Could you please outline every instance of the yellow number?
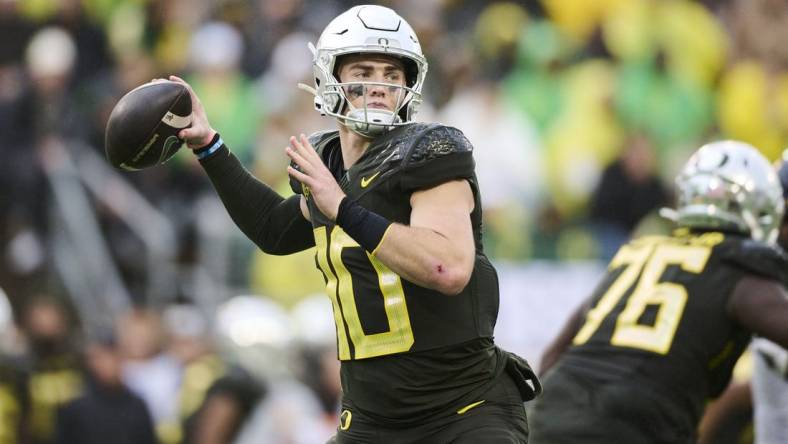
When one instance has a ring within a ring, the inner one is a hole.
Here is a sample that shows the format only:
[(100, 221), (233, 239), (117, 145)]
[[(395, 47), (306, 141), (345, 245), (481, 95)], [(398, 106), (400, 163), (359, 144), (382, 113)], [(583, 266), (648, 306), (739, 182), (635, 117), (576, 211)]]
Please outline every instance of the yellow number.
[(589, 310), (586, 322), (577, 334), (572, 342), (576, 345), (580, 345), (588, 341), (593, 334), (597, 330), (604, 319), (613, 309), (625, 293), (635, 282), (652, 249), (652, 245), (626, 245), (620, 249), (609, 265), (610, 270), (626, 265), (624, 270), (593, 309)]
[[(578, 345), (586, 342), (598, 328), (600, 324), (637, 280), (637, 285), (631, 293), (623, 310), (618, 316), (610, 344), (641, 349), (665, 355), (669, 351), (687, 301), (687, 293), (684, 287), (675, 283), (659, 281), (666, 268), (670, 265), (678, 265), (685, 271), (692, 273), (702, 272), (710, 256), (711, 250), (710, 246), (699, 243), (688, 245), (667, 243), (655, 245), (652, 241), (622, 248), (611, 263), (611, 269), (626, 264), (625, 269), (602, 298), (594, 309), (589, 311), (587, 321), (575, 338), (574, 343)], [(649, 306), (658, 307), (654, 325), (644, 325), (637, 322)]]
[[(630, 297), (625, 308), (617, 319), (616, 328), (611, 339), (612, 345), (634, 347), (662, 354), (666, 354), (670, 348), (687, 300), (687, 292), (683, 286), (668, 282), (658, 282), (668, 265), (679, 264), (683, 270), (693, 273), (701, 273), (710, 255), (711, 248), (701, 246), (659, 245), (643, 271), (640, 281)], [(638, 320), (649, 305), (659, 306), (654, 325), (652, 326), (638, 324)]]
[(337, 298), (337, 279), (328, 263), (327, 250), (327, 242), (326, 227), (322, 226), (314, 229), (314, 234), (316, 245), (316, 255), (318, 264), (326, 278), (326, 290), (332, 304), (338, 341), (338, 354), (340, 360), (346, 360), (350, 359), (350, 353), (341, 310)]
[(414, 340), (402, 284), (399, 276), (367, 252), (367, 256), (376, 272), (389, 327), (389, 331), (367, 335), (364, 332), (355, 302), (355, 296), (351, 274), (342, 261), (342, 251), (346, 248), (362, 248), (338, 226), (333, 229), (330, 238), (330, 245), (327, 245), (326, 227), (318, 227), (315, 231), (318, 263), (327, 278), (327, 292), (332, 301), (337, 329), (339, 348), (339, 358), (345, 360), (350, 359), (348, 340), (344, 330), (343, 319), (347, 325), (350, 338), (354, 346), (356, 359), (360, 359), (408, 351), (413, 344)]

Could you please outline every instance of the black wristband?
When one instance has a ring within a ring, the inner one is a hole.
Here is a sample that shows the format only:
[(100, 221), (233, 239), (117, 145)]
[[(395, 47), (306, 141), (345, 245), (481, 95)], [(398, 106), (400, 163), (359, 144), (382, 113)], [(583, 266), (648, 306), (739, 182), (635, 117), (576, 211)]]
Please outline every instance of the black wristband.
[(374, 212), (366, 209), (350, 198), (344, 197), (339, 205), (336, 220), (337, 225), (339, 226), (362, 247), (373, 254), (382, 241), (385, 234), (392, 222)]
[(217, 132), (212, 139), (208, 144), (202, 147), (192, 150), (199, 160), (205, 159), (217, 152), (221, 147), (224, 143), (219, 133)]

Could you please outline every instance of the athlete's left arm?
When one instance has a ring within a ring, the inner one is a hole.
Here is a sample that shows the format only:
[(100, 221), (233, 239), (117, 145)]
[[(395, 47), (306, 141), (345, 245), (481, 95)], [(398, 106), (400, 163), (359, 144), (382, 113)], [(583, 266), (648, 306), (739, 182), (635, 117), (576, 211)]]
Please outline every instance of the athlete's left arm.
[(410, 201), (412, 209), (410, 225), (391, 224), (374, 254), (377, 258), (400, 276), (418, 285), (436, 290), (444, 294), (453, 295), (460, 293), (469, 282), (474, 267), (475, 249), (470, 214), (474, 208), (474, 199), (469, 183), (465, 180), (455, 180), (412, 194)]

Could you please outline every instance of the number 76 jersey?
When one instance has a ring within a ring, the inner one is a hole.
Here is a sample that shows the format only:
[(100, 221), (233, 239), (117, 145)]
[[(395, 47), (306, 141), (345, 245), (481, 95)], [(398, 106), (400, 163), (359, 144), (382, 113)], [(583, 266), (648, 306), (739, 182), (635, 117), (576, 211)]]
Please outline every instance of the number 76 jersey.
[(672, 401), (675, 407), (699, 415), (707, 398), (719, 395), (729, 382), (734, 365), (750, 341), (751, 335), (727, 315), (728, 300), (739, 280), (745, 275), (759, 274), (768, 278), (778, 279), (785, 260), (777, 250), (741, 236), (716, 232), (691, 233), (681, 230), (671, 237), (645, 237), (632, 241), (621, 248), (611, 262), (606, 275), (594, 293), (584, 323), (574, 338), (573, 344), (561, 360), (561, 364), (606, 382), (638, 385)]

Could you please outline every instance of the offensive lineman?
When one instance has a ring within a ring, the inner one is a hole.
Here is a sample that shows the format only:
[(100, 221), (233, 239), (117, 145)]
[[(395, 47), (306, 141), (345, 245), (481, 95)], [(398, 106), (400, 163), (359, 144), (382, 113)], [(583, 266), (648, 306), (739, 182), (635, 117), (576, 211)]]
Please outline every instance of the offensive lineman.
[(734, 365), (755, 333), (788, 347), (788, 296), (781, 282), (786, 271), (784, 253), (772, 245), (782, 222), (784, 208), (780, 184), (769, 162), (752, 147), (740, 142), (728, 141), (707, 144), (693, 155), (677, 179), (679, 202), (673, 218), (680, 228), (671, 236), (646, 236), (624, 245), (612, 260), (607, 273), (589, 301), (575, 313), (543, 357), (542, 371), (547, 370), (544, 395), (534, 406), (532, 414), (532, 441), (537, 444), (634, 442), (641, 443), (696, 443), (696, 430), (707, 399), (719, 395), (728, 384)]

